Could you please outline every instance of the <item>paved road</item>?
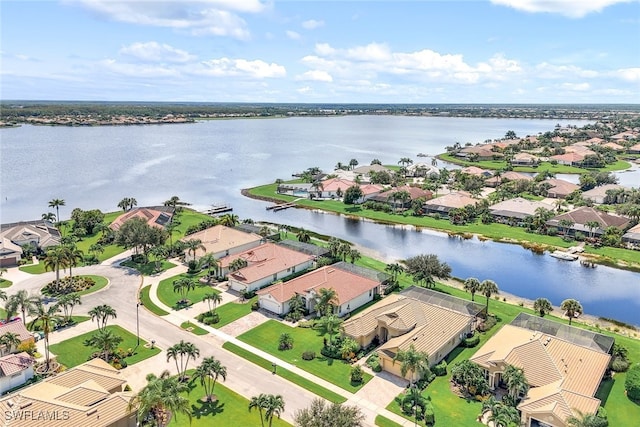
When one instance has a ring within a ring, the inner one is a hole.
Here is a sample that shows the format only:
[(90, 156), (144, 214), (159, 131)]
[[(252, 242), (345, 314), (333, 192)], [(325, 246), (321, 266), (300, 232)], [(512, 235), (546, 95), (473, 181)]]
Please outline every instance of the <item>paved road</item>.
[[(247, 398), (262, 393), (281, 394), (287, 406), (282, 418), (292, 423), (295, 411), (308, 407), (315, 395), (221, 348), (226, 340), (236, 340), (219, 331), (206, 328), (213, 333), (203, 336), (197, 336), (181, 329), (178, 325), (186, 318), (195, 314), (178, 312), (162, 317), (156, 316), (143, 307), (136, 307), (138, 291), (142, 285), (156, 284), (165, 277), (177, 274), (185, 268), (180, 266), (157, 277), (141, 277), (137, 271), (116, 265), (127, 254), (121, 254), (119, 259), (111, 260), (106, 264), (74, 269), (74, 274), (88, 274), (104, 276), (109, 280), (108, 286), (102, 290), (82, 297), (82, 305), (74, 309), (74, 314), (85, 314), (96, 305), (107, 304), (113, 307), (117, 313), (117, 319), (110, 321), (134, 333), (139, 328), (141, 338), (147, 341), (155, 340), (157, 346), (164, 350), (183, 339), (193, 343), (200, 349), (201, 357), (215, 356), (229, 371), (224, 385)], [(166, 355), (164, 351), (158, 355), (130, 367), (126, 368), (132, 388), (138, 389), (145, 385), (144, 377), (151, 372), (159, 374), (166, 369), (175, 372), (175, 364), (166, 362)], [(383, 409), (378, 402), (374, 403), (365, 395), (355, 395), (339, 389), (340, 394), (348, 398), (349, 403), (359, 405), (366, 416), (367, 425), (374, 425), (375, 416), (380, 412), (402, 425), (411, 425), (411, 422), (396, 416)], [(55, 279), (55, 274), (50, 272), (14, 282), (14, 286), (6, 289), (9, 296), (23, 288), (34, 294), (47, 283)], [(51, 334), (50, 341), (54, 343), (95, 328), (90, 322), (84, 322), (76, 327)], [(307, 374), (295, 367), (290, 368), (319, 383), (325, 382)], [(280, 362), (280, 366), (287, 366), (286, 362)], [(389, 386), (398, 387), (390, 382)], [(371, 393), (369, 386), (366, 393)]]

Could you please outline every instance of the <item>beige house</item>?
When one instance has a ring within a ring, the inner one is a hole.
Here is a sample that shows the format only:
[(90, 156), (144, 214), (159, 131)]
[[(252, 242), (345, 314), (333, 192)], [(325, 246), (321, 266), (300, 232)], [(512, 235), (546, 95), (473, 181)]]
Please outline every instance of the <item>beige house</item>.
[(5, 237), (0, 237), (0, 267), (4, 267), (17, 265), (21, 259), (23, 254), (23, 250), (20, 246), (15, 244)]
[(493, 205), (489, 209), (489, 211), (496, 221), (504, 223), (514, 224), (520, 224), (527, 217), (535, 215), (537, 209), (542, 208), (553, 212), (554, 206), (540, 201), (532, 201), (519, 197), (515, 198), (506, 200)]
[(427, 201), (423, 206), (424, 214), (435, 213), (447, 217), (450, 211), (454, 209), (461, 208), (478, 203), (478, 200), (471, 197), (469, 193), (459, 191), (440, 196)]
[(138, 218), (144, 220), (149, 226), (160, 228), (165, 228), (167, 224), (171, 222), (173, 216), (174, 208), (170, 207), (144, 207), (140, 208), (135, 208), (117, 217), (109, 226), (112, 230), (116, 231), (127, 221), (134, 218)]
[[(568, 226), (568, 231), (571, 235), (576, 232), (580, 232), (589, 235), (599, 236), (603, 234), (606, 228), (612, 226), (623, 230), (630, 224), (630, 219), (625, 217), (606, 213), (593, 208), (584, 206), (557, 216), (547, 221), (547, 225), (555, 227), (564, 230), (565, 226), (561, 223), (564, 219), (573, 225)], [(599, 227), (592, 229), (587, 226), (588, 223), (599, 223)]]
[[(206, 253), (211, 253), (218, 259), (232, 254), (236, 254), (257, 246), (261, 244), (263, 237), (259, 235), (251, 233), (247, 233), (239, 230), (221, 225), (217, 225), (184, 237), (181, 241), (185, 242), (194, 239), (200, 240), (206, 250), (197, 249), (195, 253), (196, 261)], [(185, 259), (187, 262), (194, 258), (193, 254), (185, 249)]]
[(566, 420), (570, 417), (579, 415), (578, 411), (587, 414), (597, 413), (601, 401), (594, 397), (610, 361), (608, 352), (613, 344), (613, 338), (522, 313), (510, 324), (506, 325), (485, 343), (470, 359), (484, 369), (486, 377), (492, 389), (503, 386), (502, 375), (507, 365), (522, 368), (530, 389), (517, 408), (521, 411), (521, 425), (528, 427), (567, 427)]
[(547, 197), (552, 198), (558, 198), (563, 199), (570, 195), (573, 191), (580, 189), (580, 186), (567, 181), (561, 179), (551, 178), (541, 182), (551, 185), (547, 193)]
[(582, 192), (583, 199), (592, 201), (595, 203), (600, 204), (604, 203), (605, 199), (607, 195), (607, 191), (612, 190), (616, 190), (625, 189), (625, 187), (621, 185), (615, 184), (607, 184), (598, 186), (590, 190)]
[(382, 345), (377, 349), (382, 369), (401, 377), (400, 364), (392, 362), (399, 350), (406, 350), (413, 345), (416, 350), (429, 354), (429, 365), (435, 365), (448, 355), (467, 335), (475, 329), (477, 315), (484, 309), (482, 305), (434, 291), (413, 286), (397, 294), (391, 294), (376, 304), (359, 313), (343, 323), (343, 333), (357, 341), (362, 347), (366, 347), (376, 340)]
[(485, 185), (492, 187), (497, 187), (503, 183), (510, 181), (533, 181), (533, 177), (517, 172), (511, 171), (507, 171), (498, 176), (494, 176), (489, 178), (485, 181)]
[[(35, 342), (33, 334), (27, 330), (24, 324), (22, 319), (16, 319), (18, 320), (11, 321), (4, 324), (0, 325), (0, 336), (10, 333), (16, 334), (21, 341), (21, 344), (26, 344)], [(0, 357), (15, 352), (18, 348), (6, 348), (6, 346), (2, 346), (0, 349)]]
[(40, 427), (49, 426), (72, 427), (136, 427), (136, 416), (127, 409), (132, 393), (124, 391), (126, 380), (123, 376), (123, 372), (115, 369), (101, 359), (94, 359), (4, 397), (0, 401), (0, 411), (3, 415), (3, 420), (12, 427)]
[(35, 249), (44, 250), (52, 246), (58, 246), (61, 242), (61, 236), (59, 230), (54, 227), (51, 223), (44, 221), (33, 221), (0, 225), (0, 266), (16, 265), (22, 256), (22, 246), (26, 245), (30, 245)]

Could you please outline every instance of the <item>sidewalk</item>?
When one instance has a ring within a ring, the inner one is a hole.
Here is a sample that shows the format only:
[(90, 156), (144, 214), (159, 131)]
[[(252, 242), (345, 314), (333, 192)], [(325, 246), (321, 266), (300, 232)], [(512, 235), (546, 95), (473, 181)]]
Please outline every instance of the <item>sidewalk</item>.
[[(347, 403), (357, 405), (362, 411), (366, 418), (367, 425), (375, 425), (375, 416), (381, 415), (401, 425), (413, 425), (412, 421), (406, 419), (386, 410), (383, 404), (372, 402), (366, 398), (371, 389), (361, 395), (362, 390), (356, 394), (351, 393), (321, 378), (315, 376), (295, 366), (261, 350), (249, 345), (222, 331), (203, 324), (197, 323), (199, 327), (207, 331), (222, 343), (230, 342), (250, 352), (313, 382), (347, 399)], [(176, 267), (166, 271), (158, 277), (152, 285), (149, 293), (151, 301), (159, 307), (168, 312), (169, 314), (161, 317), (166, 321), (178, 326), (187, 320), (194, 321), (192, 317), (180, 311), (176, 311), (162, 303), (157, 296), (158, 285), (162, 277), (171, 277), (183, 270)], [(397, 385), (389, 383), (396, 390)], [(381, 382), (376, 381), (380, 387)]]

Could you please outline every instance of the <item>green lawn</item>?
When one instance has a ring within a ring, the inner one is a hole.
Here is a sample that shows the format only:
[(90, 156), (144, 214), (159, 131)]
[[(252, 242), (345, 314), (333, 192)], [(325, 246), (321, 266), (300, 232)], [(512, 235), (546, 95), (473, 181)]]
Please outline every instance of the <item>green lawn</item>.
[(158, 297), (164, 304), (177, 310), (185, 306), (178, 306), (178, 302), (181, 298), (179, 293), (174, 292), (172, 283), (180, 278), (190, 278), (196, 280), (196, 286), (194, 290), (189, 291), (187, 298), (191, 304), (194, 304), (201, 301), (206, 294), (211, 293), (220, 293), (220, 291), (209, 285), (199, 283), (198, 279), (206, 274), (206, 272), (202, 272), (195, 275), (185, 273), (171, 277), (161, 281), (158, 287)]
[(400, 425), (381, 415), (379, 415), (375, 418), (375, 422), (376, 426), (385, 427), (401, 427)]
[[(92, 336), (96, 331), (89, 332), (50, 346), (50, 351), (57, 355), (58, 362), (69, 368), (79, 365), (87, 361), (95, 349), (85, 346), (84, 341)], [(140, 344), (133, 355), (124, 359), (129, 366), (160, 353), (160, 349), (156, 347), (152, 349), (145, 347), (146, 341), (141, 339)], [(136, 348), (137, 342), (137, 337), (133, 334), (117, 325), (108, 325), (107, 328), (124, 339), (119, 347), (123, 349)]]
[(21, 266), (20, 265), (19, 270), (30, 274), (41, 274), (46, 272), (45, 270), (44, 263), (42, 262), (37, 263), (39, 264), (33, 264)]
[[(323, 345), (323, 338), (315, 330), (308, 328), (294, 328), (274, 320), (270, 320), (239, 336), (238, 339), (277, 357), (350, 392), (355, 393), (367, 382), (373, 377), (365, 373), (364, 383), (355, 385), (350, 383), (350, 375), (351, 365), (343, 361), (324, 357), (320, 352)], [(283, 351), (278, 350), (279, 337), (284, 332), (289, 333), (294, 341), (294, 349)], [(301, 354), (306, 351), (313, 351), (317, 354), (315, 360), (307, 361), (302, 359)]]
[[(32, 321), (27, 323), (27, 329), (31, 331), (37, 331), (42, 332), (41, 322), (35, 322), (35, 323)], [(71, 320), (77, 324), (90, 320), (90, 316), (77, 316), (73, 315), (75, 316), (71, 316)], [(69, 326), (72, 327), (74, 326)]]
[[(204, 403), (200, 399), (204, 397), (204, 390), (198, 381), (189, 384), (190, 391), (185, 395), (191, 403), (192, 419), (190, 423), (188, 417), (181, 414), (171, 420), (169, 426), (174, 427), (206, 427), (215, 425), (220, 426), (260, 426), (260, 416), (258, 410), (248, 411), (249, 400), (225, 387), (221, 381), (216, 383), (214, 393), (218, 398), (217, 402), (211, 403)], [(273, 427), (280, 427), (291, 426), (287, 422), (275, 416), (272, 423)], [(285, 400), (285, 411), (287, 409)], [(278, 394), (275, 391), (271, 394)], [(269, 390), (264, 392), (268, 394)]]
[(204, 329), (200, 328), (195, 322), (187, 321), (185, 322), (184, 322), (180, 325), (182, 329), (188, 329), (190, 328), (192, 333), (196, 335), (205, 335), (209, 333), (209, 332)]
[[(347, 399), (340, 395), (317, 384), (301, 376), (279, 366), (276, 370), (276, 375), (280, 376), (285, 379), (333, 403), (344, 403)], [(269, 372), (272, 372), (272, 363), (265, 359), (230, 342), (224, 342), (223, 348), (261, 367)]]
[(140, 300), (143, 306), (150, 311), (155, 314), (159, 316), (163, 316), (169, 314), (169, 313), (157, 306), (153, 303), (149, 296), (151, 286), (149, 285), (142, 288), (140, 292)]
[(220, 318), (220, 323), (209, 325), (212, 327), (218, 329), (251, 313), (251, 306), (258, 298), (257, 296), (243, 303), (231, 302), (220, 306), (216, 310)]
[(0, 278), (0, 288), (7, 288), (11, 286), (12, 286), (13, 282), (9, 280)]
[(154, 274), (160, 273), (169, 269), (175, 267), (175, 264), (167, 261), (162, 261), (160, 265), (160, 269), (156, 269), (156, 263), (152, 261), (147, 263), (138, 263), (128, 260), (120, 264), (137, 270), (141, 274), (145, 276), (150, 276)]
[(108, 279), (102, 276), (91, 275), (87, 275), (82, 277), (87, 277), (93, 279), (95, 283), (92, 287), (83, 291), (77, 293), (81, 296), (89, 294), (97, 291), (106, 287), (108, 283)]
[(178, 224), (173, 232), (172, 238), (174, 242), (180, 239), (185, 236), (185, 232), (190, 226), (199, 224), (203, 221), (213, 219), (207, 215), (193, 210), (188, 208), (183, 208), (182, 212), (180, 212), (176, 218), (174, 215), (174, 223)]

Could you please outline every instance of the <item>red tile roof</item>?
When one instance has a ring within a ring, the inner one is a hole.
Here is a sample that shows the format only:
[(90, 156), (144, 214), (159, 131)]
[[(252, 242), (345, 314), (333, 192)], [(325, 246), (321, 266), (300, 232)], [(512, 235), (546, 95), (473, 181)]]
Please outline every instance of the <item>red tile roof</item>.
[(266, 243), (238, 254), (225, 257), (220, 260), (222, 268), (228, 267), (233, 260), (240, 258), (248, 261), (248, 266), (230, 274), (235, 280), (246, 283), (251, 283), (274, 274), (305, 263), (310, 261), (315, 257), (272, 243)]

